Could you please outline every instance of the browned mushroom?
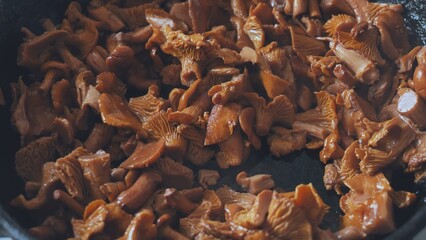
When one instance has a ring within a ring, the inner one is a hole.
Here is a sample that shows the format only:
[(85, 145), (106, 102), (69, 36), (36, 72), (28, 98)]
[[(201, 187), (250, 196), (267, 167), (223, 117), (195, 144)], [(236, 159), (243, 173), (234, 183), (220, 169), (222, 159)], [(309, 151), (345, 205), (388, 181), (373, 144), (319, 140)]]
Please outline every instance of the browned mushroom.
[(157, 235), (157, 228), (155, 224), (154, 225), (155, 217), (155, 216), (152, 211), (146, 210), (142, 210), (141, 212), (137, 213), (128, 226), (125, 233), (119, 240), (136, 240), (141, 239), (152, 240), (156, 239)]
[(86, 180), (87, 185), (89, 189), (90, 196), (95, 199), (102, 199), (105, 197), (100, 190), (100, 186), (110, 181), (110, 173), (111, 169), (110, 164), (110, 155), (102, 151), (98, 151), (96, 154), (84, 155), (77, 158), (83, 170), (83, 174)]
[(104, 147), (110, 142), (113, 135), (113, 128), (108, 125), (102, 123), (98, 123), (96, 124), (95, 124), (90, 134), (84, 143), (85, 148), (90, 152), (96, 152)]
[(392, 163), (404, 150), (414, 140), (416, 135), (413, 129), (407, 124), (398, 118), (393, 118), (393, 119), (383, 122), (381, 128), (372, 135), (365, 147), (362, 148), (360, 167), (362, 172), (369, 175), (373, 175), (386, 166)]
[(261, 146), (261, 142), (259, 138), (255, 133), (254, 126), (255, 128), (256, 113), (255, 109), (252, 107), (248, 107), (243, 109), (240, 113), (239, 118), (239, 122), (242, 130), (247, 136), (250, 143), (256, 150), (260, 150)]
[(128, 70), (132, 65), (134, 58), (135, 53), (133, 49), (127, 46), (123, 45), (120, 45), (116, 47), (106, 59), (106, 65), (109, 70), (118, 73), (122, 73)]
[(96, 88), (100, 93), (104, 93), (115, 94), (122, 97), (124, 96), (127, 89), (127, 87), (122, 81), (118, 79), (114, 73), (108, 72), (102, 72), (102, 73), (96, 76)]
[(108, 182), (110, 183), (106, 183), (100, 186), (99, 189), (106, 198), (111, 202), (112, 202), (117, 198), (120, 193), (127, 189), (126, 184), (123, 182)]
[(426, 99), (426, 49), (424, 46), (419, 52), (417, 55), (417, 61), (419, 65), (416, 68), (414, 72), (413, 79), (413, 83), (415, 91), (424, 99)]
[(69, 209), (73, 211), (76, 215), (80, 217), (82, 216), (84, 211), (84, 207), (78, 202), (74, 199), (67, 193), (61, 190), (55, 190), (53, 193), (53, 199), (54, 199), (61, 202), (61, 203)]
[(283, 156), (297, 150), (301, 150), (306, 144), (306, 133), (302, 131), (292, 130), (280, 127), (273, 127), (270, 134), (268, 138), (268, 142), (269, 148), (272, 154), (277, 157)]
[(251, 87), (248, 81), (248, 75), (246, 71), (244, 73), (233, 77), (230, 81), (214, 86), (208, 91), (208, 95), (212, 97), (211, 101), (217, 105), (224, 105), (229, 102), (237, 100), (242, 97), (244, 92), (248, 91)]
[(54, 161), (57, 155), (55, 146), (56, 144), (56, 137), (41, 137), (22, 148), (16, 152), (15, 159), (15, 168), (18, 174), (23, 180), (28, 181), (33, 181), (38, 182), (42, 180), (42, 170), (45, 163), (50, 161)]
[(90, 16), (108, 26), (108, 29), (112, 32), (116, 32), (120, 30), (125, 27), (125, 24), (114, 14), (104, 6), (99, 6), (101, 7), (93, 8), (88, 8), (88, 12)]
[(255, 48), (257, 49), (262, 48), (265, 42), (265, 36), (264, 32), (262, 28), (262, 24), (258, 18), (254, 15), (252, 15), (247, 18), (243, 28), (244, 31), (252, 42)]
[(89, 154), (87, 150), (81, 147), (74, 149), (70, 154), (62, 158), (59, 158), (55, 163), (55, 174), (61, 181), (64, 185), (67, 191), (71, 196), (79, 201), (83, 201), (88, 199), (89, 195), (85, 181), (83, 170), (78, 160), (79, 157)]
[(129, 157), (129, 158), (120, 164), (120, 167), (126, 169), (132, 169), (145, 168), (155, 163), (156, 160), (159, 159), (162, 154), (165, 150), (165, 142), (163, 138), (157, 141), (145, 144), (138, 142), (136, 148), (133, 152)]
[(240, 165), (243, 161), (244, 148), (243, 141), (241, 134), (241, 131), (239, 127), (237, 127), (229, 138), (223, 142), (219, 143), (218, 145), (220, 149), (215, 156), (218, 164), (220, 168), (225, 169), (230, 167), (228, 166), (236, 166)]
[(422, 128), (426, 127), (426, 119), (423, 113), (422, 112), (425, 108), (426, 110), (426, 105), (423, 99), (418, 96), (417, 93), (412, 90), (409, 90), (403, 94), (399, 97), (398, 104), (398, 112), (403, 115), (409, 118), (416, 124), (420, 127)]
[(272, 199), (273, 192), (269, 190), (263, 190), (258, 193), (252, 207), (247, 209), (242, 210), (236, 213), (232, 218), (231, 222), (247, 229), (253, 229), (257, 228), (263, 224), (266, 219), (267, 214), (270, 203)]
[(233, 103), (225, 105), (215, 105), (212, 110), (209, 119), (207, 127), (206, 137), (204, 143), (205, 145), (209, 145), (218, 143), (222, 142), (226, 140), (233, 134), (235, 126), (237, 126), (238, 122), (238, 115), (241, 109), (240, 105)]
[(93, 48), (87, 55), (85, 59), (86, 63), (93, 69), (96, 71), (94, 72), (100, 73), (108, 71), (107, 65), (105, 61), (107, 59), (108, 55), (108, 51), (99, 45), (94, 47)]
[(268, 213), (265, 224), (265, 229), (271, 234), (273, 238), (284, 239), (291, 239), (297, 236), (297, 237), (309, 239), (313, 237), (312, 236), (313, 232), (312, 227), (309, 221), (305, 215), (302, 209), (297, 206), (293, 201), (286, 197), (280, 195), (274, 191), (271, 202), (269, 206)]
[(182, 70), (182, 69), (181, 65), (175, 64), (169, 64), (171, 65), (164, 66), (164, 67), (161, 71), (160, 75), (162, 76), (162, 82), (167, 85), (176, 86), (180, 85), (180, 77), (179, 77)]
[(207, 163), (215, 154), (214, 149), (204, 146), (205, 132), (193, 126), (187, 125), (178, 125), (177, 130), (182, 136), (188, 140), (188, 144), (185, 156), (185, 159), (193, 163), (193, 164), (201, 166)]
[(145, 135), (143, 128), (142, 130), (142, 125), (138, 117), (133, 113), (131, 109), (125, 101), (120, 97), (114, 94), (102, 93), (99, 98), (99, 108), (102, 118), (103, 122), (109, 125), (117, 127), (123, 127), (132, 129), (138, 134)]
[(162, 177), (157, 172), (149, 171), (142, 174), (130, 188), (126, 190), (119, 194), (119, 195), (115, 201), (120, 207), (129, 212), (135, 212), (141, 207), (142, 207), (149, 198), (155, 191), (157, 187), (162, 181)]
[(163, 180), (163, 186), (179, 189), (183, 189), (192, 187), (194, 178), (194, 175), (192, 170), (178, 162), (166, 157), (167, 158), (161, 158), (156, 162), (155, 167), (161, 172)]
[(218, 180), (220, 177), (219, 172), (215, 170), (201, 169), (198, 172), (198, 179), (199, 183), (203, 188), (208, 189), (209, 185), (210, 186), (216, 185)]
[(144, 4), (140, 4), (140, 5), (128, 8), (120, 8), (117, 6), (113, 4), (106, 4), (106, 8), (116, 15), (119, 18), (126, 24), (126, 26), (132, 29), (146, 25), (148, 23), (146, 17), (146, 10), (152, 8), (156, 8), (158, 7), (156, 3), (146, 3)]
[[(305, 35), (300, 29), (293, 27), (289, 27), (290, 31), (292, 40), (292, 47), (293, 49), (300, 58), (304, 61), (306, 61), (306, 57), (310, 55), (318, 56), (324, 54), (326, 50), (324, 44), (318, 40), (312, 37)], [(305, 47), (308, 46), (310, 47)]]
[(166, 103), (166, 101), (160, 97), (159, 98), (160, 92), (159, 87), (155, 85), (151, 85), (148, 89), (148, 90), (147, 94), (136, 98), (131, 98), (129, 102), (129, 107), (140, 117), (142, 121), (145, 121), (150, 117), (161, 110), (164, 110)]
[(143, 124), (143, 128), (148, 132), (150, 137), (156, 140), (164, 139), (166, 149), (164, 154), (178, 161), (182, 161), (187, 147), (187, 141), (178, 133), (176, 128), (168, 119), (168, 113), (163, 110), (156, 113), (146, 120)]
[(54, 30), (52, 31), (48, 31), (39, 36), (37, 36), (31, 39), (28, 39), (25, 43), (21, 44), (18, 50), (18, 56), (17, 65), (28, 68), (36, 68), (44, 63), (50, 58), (49, 47), (56, 42), (63, 41), (69, 36), (66, 30)]
[(189, 200), (185, 195), (173, 188), (169, 188), (165, 190), (164, 197), (167, 204), (174, 208), (178, 211), (185, 215), (188, 215), (194, 211), (198, 206), (199, 205)]
[(257, 194), (264, 190), (269, 190), (274, 188), (275, 186), (274, 180), (273, 180), (271, 175), (269, 174), (259, 174), (249, 177), (248, 178), (248, 174), (244, 171), (241, 171), (236, 177), (236, 182), (245, 190), (252, 194)]
[(324, 29), (328, 34), (331, 37), (338, 32), (350, 32), (350, 30), (354, 27), (356, 23), (356, 19), (353, 17), (349, 15), (343, 14), (338, 14), (340, 15), (335, 15), (324, 24)]
[(266, 104), (266, 100), (262, 97), (255, 93), (245, 93), (244, 95), (250, 103), (256, 110), (256, 123), (255, 128), (258, 136), (263, 136), (267, 135), (273, 125), (278, 124), (286, 126), (290, 126), (293, 122), (295, 117), (293, 105), (291, 103), (288, 97), (281, 95), (274, 97), (272, 101)]
[(157, 227), (158, 237), (162, 239), (171, 240), (186, 240), (190, 239), (186, 237), (177, 231), (170, 227), (170, 215), (166, 214), (163, 215), (158, 218), (157, 223)]
[(48, 162), (43, 165), (42, 172), (41, 185), (36, 197), (32, 198), (33, 199), (28, 200), (22, 195), (20, 195), (11, 201), (11, 205), (25, 208), (31, 210), (39, 209), (49, 203), (49, 200), (51, 200), (53, 195), (53, 191), (59, 187), (59, 178), (54, 174), (55, 168), (55, 162)]

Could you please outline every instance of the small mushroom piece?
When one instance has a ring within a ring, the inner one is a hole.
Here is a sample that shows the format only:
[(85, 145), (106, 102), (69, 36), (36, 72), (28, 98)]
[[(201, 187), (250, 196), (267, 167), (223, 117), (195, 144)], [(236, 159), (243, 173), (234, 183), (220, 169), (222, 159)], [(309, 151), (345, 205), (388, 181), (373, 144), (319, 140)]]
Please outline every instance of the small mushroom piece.
[[(335, 55), (346, 63), (350, 70), (351, 70), (355, 73), (355, 77), (362, 83), (368, 84), (372, 84), (379, 80), (380, 75), (378, 70), (374, 62), (356, 51), (352, 49), (346, 48), (343, 44), (339, 42), (340, 36), (346, 36), (350, 35), (349, 33), (339, 32), (336, 35), (337, 41), (330, 41), (330, 47)], [(362, 45), (356, 45), (359, 47)]]
[(100, 46), (95, 46), (87, 55), (85, 58), (86, 63), (93, 69), (96, 71), (94, 72), (100, 73), (108, 71), (107, 64), (106, 66), (105, 60), (107, 59), (108, 55), (108, 54), (107, 50)]
[(69, 106), (72, 102), (72, 98), (70, 92), (71, 85), (69, 81), (65, 79), (61, 79), (61, 80), (53, 84), (51, 91), (52, 104), (53, 108), (56, 112), (61, 113), (63, 112), (65, 106)]
[(194, 179), (194, 175), (192, 170), (178, 162), (166, 157), (167, 158), (162, 158), (158, 159), (154, 167), (161, 172), (163, 181), (163, 186), (172, 188), (181, 189), (191, 188), (193, 184)]
[(218, 143), (223, 142), (230, 138), (234, 131), (234, 129), (238, 123), (238, 116), (241, 110), (241, 106), (235, 103), (231, 103), (226, 105), (214, 105), (211, 111), (208, 122), (207, 126), (206, 137), (203, 145), (210, 145)]
[(311, 183), (306, 185), (302, 184), (298, 185), (295, 190), (295, 194), (293, 199), (294, 203), (304, 211), (308, 219), (312, 225), (317, 227), (322, 221), (329, 208), (323, 201)]
[(99, 151), (94, 154), (86, 155), (78, 157), (78, 160), (83, 170), (83, 174), (86, 180), (86, 182), (90, 192), (90, 196), (95, 199), (102, 199), (105, 197), (100, 190), (100, 186), (110, 181), (111, 162), (109, 154), (103, 151)]
[(209, 96), (208, 96), (206, 92), (204, 92), (196, 98), (191, 104), (191, 105), (187, 107), (180, 111), (177, 111), (169, 113), (168, 117), (169, 121), (174, 122), (181, 124), (188, 124), (188, 125), (196, 122), (203, 113), (208, 110), (211, 109), (211, 100)]
[(294, 151), (303, 149), (306, 144), (306, 133), (302, 131), (292, 130), (280, 127), (272, 127), (271, 133), (268, 137), (268, 142), (269, 148), (272, 154), (277, 157), (283, 156), (288, 154)]
[(135, 149), (128, 159), (121, 163), (119, 167), (129, 170), (132, 169), (146, 168), (155, 163), (161, 156), (165, 150), (165, 143), (164, 139), (157, 140), (159, 141), (151, 142), (146, 144), (139, 142), (138, 143)]
[(265, 34), (262, 28), (262, 24), (258, 18), (254, 15), (248, 17), (244, 25), (243, 29), (252, 42), (255, 48), (255, 49), (259, 49), (264, 46), (265, 40)]
[(129, 103), (129, 107), (140, 117), (142, 121), (145, 121), (150, 117), (161, 110), (165, 110), (164, 109), (166, 105), (166, 101), (160, 97), (159, 98), (160, 92), (160, 91), (157, 85), (151, 85), (148, 89), (148, 90), (147, 94), (139, 97), (133, 98), (130, 99)]
[(148, 210), (142, 210), (141, 212), (137, 213), (130, 223), (126, 230), (126, 231), (122, 237), (117, 240), (137, 240), (141, 239), (152, 240), (156, 239), (157, 235), (157, 227), (154, 223), (155, 219), (155, 216), (152, 211)]
[(307, 60), (307, 56), (311, 55), (318, 56), (325, 55), (323, 54), (327, 51), (326, 50), (324, 43), (312, 37), (306, 35), (299, 29), (295, 27), (289, 27), (291, 35), (292, 43), (292, 47), (295, 52), (300, 58), (301, 59), (306, 62)]
[(278, 192), (274, 192), (272, 198), (271, 202), (269, 206), (268, 213), (265, 224), (264, 229), (268, 231), (273, 238), (280, 239), (291, 239), (295, 238), (308, 239), (312, 239), (313, 230), (312, 226), (302, 210), (290, 199), (286, 197), (280, 196)]
[(416, 68), (414, 72), (413, 78), (413, 82), (414, 88), (417, 94), (423, 98), (425, 101), (426, 99), (426, 64), (419, 64)]
[(249, 193), (242, 193), (234, 191), (234, 190), (227, 186), (225, 186), (216, 190), (216, 193), (218, 197), (223, 204), (237, 204), (243, 208), (248, 209), (252, 207), (256, 197), (256, 195)]
[(87, 66), (78, 58), (72, 54), (68, 47), (64, 43), (60, 42), (58, 42), (55, 46), (57, 52), (61, 59), (63, 60), (66, 65), (68, 65), (72, 73), (79, 73), (87, 70)]
[(61, 203), (80, 217), (82, 216), (84, 211), (84, 207), (78, 202), (74, 199), (67, 193), (61, 190), (58, 189), (53, 192), (53, 199), (54, 199), (61, 202)]
[(157, 29), (161, 29), (164, 27), (169, 27), (171, 30), (176, 31), (180, 30), (181, 31), (185, 33), (188, 32), (188, 28), (187, 24), (183, 21), (177, 18), (176, 18), (163, 10), (159, 9), (151, 8), (145, 11), (146, 16), (146, 20), (152, 27)]
[(114, 130), (111, 126), (101, 123), (96, 123), (93, 128), (89, 135), (84, 143), (85, 148), (90, 152), (96, 152), (101, 149), (105, 147), (111, 140), (113, 135)]
[[(86, 208), (83, 220), (72, 219), (71, 222), (73, 228), (73, 232), (74, 236), (84, 240), (90, 239), (92, 235), (102, 232), (105, 226), (105, 221), (108, 215), (108, 211), (105, 206), (105, 202), (102, 201), (101, 205), (95, 206), (94, 208), (93, 204), (94, 202), (97, 203), (101, 201), (100, 199), (89, 204)], [(93, 210), (89, 213), (87, 213), (89, 208), (93, 208)]]
[(99, 6), (101, 7), (93, 8), (88, 8), (88, 12), (90, 16), (106, 25), (111, 32), (117, 32), (126, 26), (125, 25), (125, 24), (114, 14), (104, 6)]
[(237, 100), (242, 97), (244, 92), (249, 88), (248, 77), (247, 71), (243, 73), (232, 77), (231, 81), (230, 81), (216, 85), (210, 88), (207, 95), (212, 97), (211, 101), (217, 105), (224, 105), (229, 102)]
[[(185, 90), (181, 88), (174, 88), (170, 91), (169, 95), (169, 99), (170, 105), (173, 111), (177, 111), (179, 107), (179, 102), (181, 98), (185, 92)], [(179, 80), (180, 82), (180, 77)]]
[(28, 200), (22, 195), (20, 195), (11, 201), (10, 205), (15, 206), (22, 207), (29, 210), (34, 210), (39, 209), (49, 203), (52, 198), (53, 194), (52, 194), (54, 190), (60, 187), (59, 183), (60, 183), (59, 179), (54, 173), (54, 162), (48, 162), (43, 165), (42, 172), (41, 185), (38, 191), (37, 196), (29, 200)]
[(263, 190), (257, 195), (252, 207), (247, 209), (242, 210), (236, 213), (232, 218), (231, 222), (240, 226), (247, 229), (255, 229), (261, 226), (265, 222), (268, 211), (269, 206), (272, 199), (273, 192), (270, 190)]
[(17, 63), (20, 66), (32, 69), (37, 67), (41, 65), (47, 61), (50, 57), (48, 51), (49, 47), (56, 42), (63, 41), (69, 36), (66, 30), (52, 30), (52, 31), (48, 31), (39, 36), (29, 39), (25, 42), (19, 46), (18, 52)]
[(236, 182), (245, 190), (252, 194), (257, 194), (264, 190), (269, 190), (274, 188), (275, 186), (274, 180), (273, 180), (271, 175), (269, 174), (259, 174), (249, 177), (248, 178), (248, 174), (244, 171), (241, 171), (236, 177)]
[(61, 181), (64, 185), (68, 193), (74, 198), (79, 201), (83, 201), (88, 199), (89, 195), (86, 185), (83, 170), (78, 160), (79, 157), (90, 154), (87, 150), (81, 147), (74, 149), (70, 154), (62, 158), (59, 158), (55, 163), (55, 174)]
[(167, 85), (174, 86), (179, 86), (180, 84), (180, 77), (179, 77), (182, 70), (182, 69), (181, 65), (177, 64), (171, 64), (163, 67), (160, 74), (162, 78), (162, 82)]
[(104, 93), (115, 94), (122, 97), (126, 94), (127, 87), (122, 81), (118, 79), (114, 73), (110, 72), (103, 72), (96, 76), (96, 88), (100, 93)]
[(421, 46), (416, 46), (409, 52), (401, 57), (397, 60), (396, 59), (396, 63), (398, 66), (398, 71), (399, 73), (403, 73), (408, 72), (412, 70), (416, 55), (417, 55), (422, 48)]
[(416, 124), (421, 128), (425, 128), (426, 126), (426, 116), (421, 112), (426, 109), (426, 105), (424, 101), (417, 93), (412, 90), (408, 90), (399, 97), (398, 104), (398, 111), (400, 114), (405, 116), (409, 118)]
[(229, 166), (239, 166), (243, 161), (244, 148), (243, 141), (241, 134), (241, 130), (238, 128), (236, 128), (231, 136), (225, 141), (218, 144), (220, 151), (216, 153), (216, 160), (220, 168), (225, 169), (229, 168)]
[(123, 21), (128, 28), (133, 29), (146, 25), (148, 23), (146, 17), (146, 10), (153, 8), (158, 8), (158, 7), (157, 3), (153, 2), (154, 3), (150, 3), (140, 4), (140, 5), (127, 8), (120, 8), (117, 6), (113, 4), (106, 4), (106, 8), (116, 15), (119, 18)]
[(69, 22), (72, 23), (79, 22), (83, 28), (77, 29), (68, 29), (70, 37), (67, 40), (67, 42), (75, 46), (80, 52), (81, 56), (86, 57), (90, 52), (96, 45), (99, 38), (99, 32), (97, 28), (97, 22), (87, 17), (81, 13), (81, 7), (79, 3), (75, 2), (71, 2), (68, 7), (65, 13)]
[(254, 128), (255, 128), (256, 112), (254, 108), (252, 107), (248, 107), (243, 109), (240, 113), (239, 117), (239, 121), (242, 131), (247, 135), (248, 139), (248, 140), (255, 150), (260, 150), (261, 146), (261, 142), (259, 138), (256, 134)]
[(174, 208), (178, 211), (186, 216), (192, 213), (198, 206), (199, 205), (189, 200), (185, 195), (173, 188), (169, 188), (165, 190), (164, 197), (167, 204)]
[(185, 159), (191, 162), (196, 165), (201, 166), (205, 164), (214, 156), (215, 152), (211, 147), (205, 147), (204, 145), (205, 133), (201, 130), (193, 126), (187, 125), (178, 125), (177, 130), (182, 136), (188, 140), (188, 144), (185, 156)]
[(150, 137), (156, 140), (164, 139), (166, 149), (164, 154), (179, 161), (182, 161), (187, 147), (187, 141), (178, 133), (176, 128), (168, 119), (168, 113), (162, 110), (153, 115), (149, 118), (143, 123), (143, 127), (148, 133)]
[(337, 15), (333, 15), (324, 25), (324, 29), (327, 34), (331, 37), (334, 35), (338, 32), (350, 32), (351, 30), (355, 25), (357, 23), (355, 18), (349, 15), (345, 14), (339, 14)]
[(173, 240), (188, 240), (190, 239), (186, 237), (177, 231), (170, 227), (169, 223), (171, 219), (170, 215), (166, 214), (163, 215), (158, 218), (157, 223), (157, 230), (158, 236), (160, 239)]
[[(57, 131), (59, 138), (60, 142), (61, 142), (68, 145), (72, 143), (74, 140), (76, 129), (75, 130), (76, 127), (73, 121), (71, 121), (65, 118), (56, 117), (54, 121), (52, 122), (53, 128)], [(75, 119), (70, 119), (73, 120)]]
[(219, 172), (215, 170), (201, 169), (198, 172), (198, 179), (199, 183), (203, 188), (208, 189), (210, 185), (211, 186), (216, 185), (220, 177)]
[(133, 113), (131, 109), (125, 101), (120, 97), (114, 94), (102, 93), (99, 99), (99, 108), (103, 122), (106, 124), (116, 127), (121, 127), (133, 129), (137, 133), (143, 133), (142, 125), (138, 117)]
[(116, 47), (106, 59), (106, 65), (109, 70), (118, 73), (122, 73), (128, 71), (131, 66), (133, 62), (135, 53), (133, 49), (127, 46), (123, 45), (120, 45)]
[(380, 129), (373, 133), (365, 147), (362, 148), (361, 162), (360, 163), (361, 171), (369, 175), (374, 175), (381, 169), (395, 161), (398, 156), (415, 140), (416, 134), (414, 130), (406, 123), (399, 118), (396, 117), (383, 123)]
[(119, 194), (119, 195), (115, 201), (121, 208), (128, 212), (135, 212), (145, 204), (149, 200), (150, 196), (154, 193), (158, 186), (162, 181), (161, 175), (153, 171), (149, 171), (140, 175), (140, 176), (132, 186), (126, 190)]
[(264, 136), (268, 134), (270, 130), (271, 126), (277, 124), (287, 126), (291, 126), (295, 118), (294, 108), (288, 97), (284, 95), (280, 95), (273, 98), (272, 102), (266, 103), (265, 99), (256, 93), (245, 93), (244, 95), (250, 103), (256, 110), (256, 123), (255, 127), (257, 136)]
[(119, 194), (127, 189), (126, 184), (123, 182), (110, 182), (102, 185), (99, 188), (99, 189), (105, 197), (106, 196), (109, 201), (112, 202), (116, 199)]
[(27, 181), (31, 181), (38, 182), (42, 180), (43, 167), (45, 163), (50, 161), (54, 161), (57, 154), (55, 146), (57, 141), (55, 137), (41, 137), (22, 148), (17, 151), (15, 155), (15, 168), (17, 173), (23, 180)]

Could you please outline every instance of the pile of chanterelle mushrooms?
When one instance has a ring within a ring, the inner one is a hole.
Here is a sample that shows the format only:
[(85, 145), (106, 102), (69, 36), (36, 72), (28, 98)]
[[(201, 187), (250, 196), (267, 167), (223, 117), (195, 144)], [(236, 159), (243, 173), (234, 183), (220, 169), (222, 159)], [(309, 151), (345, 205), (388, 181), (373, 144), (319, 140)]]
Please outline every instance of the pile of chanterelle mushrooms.
[[(76, 2), (70, 2), (62, 22), (57, 24), (48, 19), (42, 21), (45, 32), (37, 35), (24, 27), (25, 40), (18, 49), (18, 65), (31, 71), (13, 85), (14, 102), (12, 122), (21, 135), (21, 148), (16, 154), (16, 170), (25, 182), (25, 193), (12, 200), (12, 205), (27, 209), (30, 214), (37, 215), (38, 224), (28, 231), (38, 239), (244, 239), (356, 239), (371, 234), (385, 234), (394, 231), (393, 206), (403, 208), (413, 203), (416, 197), (413, 193), (393, 190), (388, 180), (394, 170), (403, 168), (407, 173), (414, 173), (416, 183), (426, 180), (426, 134), (422, 131), (426, 126), (426, 47), (410, 47), (400, 5), (371, 3), (364, 0), (154, 0), (91, 0), (86, 9)], [(328, 208), (311, 185), (298, 185), (294, 192), (277, 191), (272, 176), (265, 174), (250, 176), (245, 172), (239, 173), (236, 180), (246, 192), (237, 192), (225, 186), (214, 186), (220, 177), (217, 169), (202, 169), (206, 163), (217, 162), (217, 168), (227, 168), (243, 164), (252, 150), (260, 150), (262, 146), (278, 157), (306, 148), (319, 150), (319, 160), (325, 164), (324, 183), (328, 190), (334, 190), (339, 194), (342, 213), (341, 230), (335, 233), (319, 227)]]

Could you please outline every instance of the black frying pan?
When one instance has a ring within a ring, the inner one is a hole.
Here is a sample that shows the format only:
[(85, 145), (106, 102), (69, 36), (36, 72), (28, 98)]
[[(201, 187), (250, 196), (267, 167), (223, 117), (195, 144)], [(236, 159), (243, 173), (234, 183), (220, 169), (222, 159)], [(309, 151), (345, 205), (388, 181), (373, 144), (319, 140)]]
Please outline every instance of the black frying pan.
[[(19, 147), (19, 137), (16, 131), (10, 126), (10, 108), (11, 98), (9, 90), (9, 83), (17, 80), (23, 71), (16, 66), (16, 52), (22, 38), (20, 31), (21, 26), (27, 26), (36, 33), (43, 32), (38, 21), (44, 17), (49, 17), (55, 22), (59, 22), (62, 18), (68, 2), (67, 0), (40, 0), (36, 1), (30, 0), (0, 0), (0, 86), (6, 95), (7, 107), (0, 107), (0, 237), (8, 236), (18, 240), (32, 239), (23, 228), (29, 227), (32, 221), (30, 214), (10, 207), (8, 203), (11, 199), (23, 191), (23, 181), (15, 174), (14, 163), (14, 155)], [(288, 191), (293, 190), (298, 184), (312, 182), (323, 199), (331, 208), (324, 220), (323, 227), (328, 227), (335, 231), (338, 227), (338, 217), (341, 213), (338, 206), (338, 198), (336, 194), (325, 190), (322, 179), (324, 170), (323, 164), (318, 160), (318, 151), (300, 151), (279, 159), (272, 158), (265, 153), (253, 153), (249, 161), (245, 162), (244, 166), (237, 167), (221, 172), (222, 178), (218, 185), (228, 185), (238, 190), (239, 186), (235, 184), (234, 180), (237, 173), (245, 169), (249, 174), (268, 173), (272, 175), (278, 187)], [(397, 230), (385, 238), (390, 239), (410, 239), (426, 227), (426, 186), (417, 186), (412, 184), (412, 176), (401, 174), (394, 175), (399, 178), (392, 182), (397, 190), (402, 189), (418, 193), (418, 201), (409, 208), (395, 211), (395, 220), (398, 226)], [(378, 2), (399, 3), (405, 7), (405, 14), (406, 24), (411, 33), (410, 40), (413, 45), (426, 45), (426, 0), (388, 0)], [(88, 1), (80, 0), (82, 4)]]

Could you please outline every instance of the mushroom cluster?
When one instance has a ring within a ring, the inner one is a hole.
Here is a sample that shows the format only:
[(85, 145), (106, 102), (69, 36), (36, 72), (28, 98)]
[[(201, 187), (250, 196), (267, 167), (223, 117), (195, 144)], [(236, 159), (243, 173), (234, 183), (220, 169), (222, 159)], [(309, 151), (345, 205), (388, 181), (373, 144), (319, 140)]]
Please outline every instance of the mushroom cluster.
[[(355, 239), (372, 234), (386, 234), (394, 231), (393, 206), (404, 208), (415, 202), (416, 194), (392, 189), (390, 178), (398, 168), (414, 175), (416, 184), (426, 181), (426, 47), (410, 47), (400, 5), (372, 3), (365, 0), (153, 0), (91, 0), (86, 9), (76, 2), (70, 2), (62, 23), (56, 24), (46, 18), (41, 23), (46, 32), (38, 35), (23, 27), (25, 40), (18, 49), (18, 65), (31, 72), (12, 85), (12, 122), (21, 136), (21, 148), (16, 154), (16, 171), (25, 182), (25, 193), (12, 200), (11, 204), (37, 213), (38, 225), (28, 231), (38, 239), (202, 239)], [(343, 213), (340, 232), (319, 228), (328, 208), (311, 184), (297, 186), (294, 192), (284, 192), (276, 187), (273, 176), (266, 174), (250, 176), (245, 172), (238, 174), (235, 181), (247, 192), (237, 192), (225, 186), (215, 186), (220, 178), (219, 170), (243, 164), (253, 150), (269, 149), (271, 155), (280, 157), (305, 148), (319, 150), (319, 160), (325, 165), (324, 186), (340, 195), (340, 206)], [(0, 90), (0, 107), (3, 98)]]

